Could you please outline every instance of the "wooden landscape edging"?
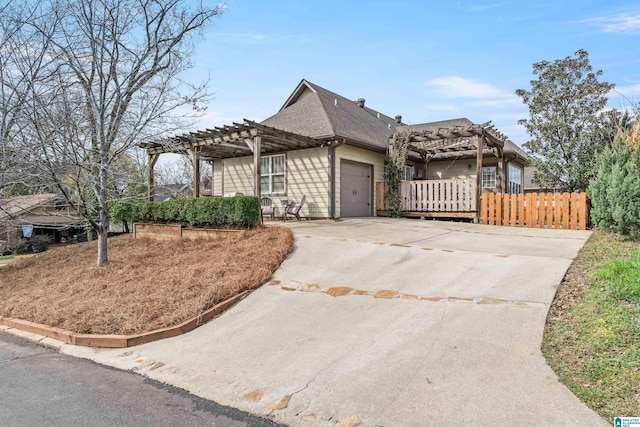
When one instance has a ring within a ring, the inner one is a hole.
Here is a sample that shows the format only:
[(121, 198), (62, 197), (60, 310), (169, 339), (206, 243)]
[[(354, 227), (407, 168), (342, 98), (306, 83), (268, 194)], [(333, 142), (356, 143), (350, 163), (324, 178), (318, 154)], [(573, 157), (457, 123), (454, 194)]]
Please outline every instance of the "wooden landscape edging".
[(490, 192), (481, 194), (481, 203), (480, 220), (481, 224), (525, 227), (532, 228), (586, 230), (589, 220), (589, 203), (585, 192), (577, 193), (549, 193), (507, 194)]
[(155, 341), (180, 335), (191, 331), (227, 309), (248, 295), (249, 291), (243, 292), (215, 305), (200, 315), (190, 319), (175, 326), (138, 334), (128, 335), (106, 334), (80, 334), (59, 328), (19, 319), (0, 317), (0, 324), (5, 326), (48, 337), (70, 344), (92, 347), (117, 348), (125, 348)]
[(205, 239), (209, 238), (222, 236), (226, 237), (231, 234), (244, 232), (247, 230), (227, 229), (199, 228), (186, 228), (179, 224), (166, 224), (144, 223), (133, 223), (133, 239), (147, 237), (162, 240), (182, 239), (187, 240), (191, 240), (201, 238)]

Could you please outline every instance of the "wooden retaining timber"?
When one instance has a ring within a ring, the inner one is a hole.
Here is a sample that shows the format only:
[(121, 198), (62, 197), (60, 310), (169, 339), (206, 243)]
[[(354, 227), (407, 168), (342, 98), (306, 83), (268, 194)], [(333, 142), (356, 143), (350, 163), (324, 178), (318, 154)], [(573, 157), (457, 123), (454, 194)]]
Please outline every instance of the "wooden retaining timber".
[(212, 307), (201, 314), (175, 326), (144, 333), (129, 335), (80, 334), (62, 329), (19, 319), (0, 317), (0, 324), (9, 327), (44, 336), (53, 338), (66, 343), (82, 346), (112, 348), (122, 348), (134, 346), (180, 335), (191, 331), (232, 306), (248, 295), (249, 291), (245, 291)]
[(133, 239), (147, 237), (162, 240), (181, 239), (190, 240), (202, 238), (206, 239), (222, 237), (227, 237), (236, 233), (241, 233), (246, 230), (222, 229), (192, 228), (186, 228), (179, 224), (165, 224), (143, 223), (133, 223)]
[(484, 224), (537, 228), (585, 230), (589, 222), (589, 205), (586, 193), (535, 193), (521, 194), (483, 193), (481, 199), (480, 222)]

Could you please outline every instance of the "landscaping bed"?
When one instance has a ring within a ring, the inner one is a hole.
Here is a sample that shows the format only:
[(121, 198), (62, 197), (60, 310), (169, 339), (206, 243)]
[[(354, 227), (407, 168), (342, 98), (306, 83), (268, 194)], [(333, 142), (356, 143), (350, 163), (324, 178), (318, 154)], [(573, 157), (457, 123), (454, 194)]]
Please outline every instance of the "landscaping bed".
[(54, 249), (37, 257), (15, 260), (0, 270), (0, 316), (22, 319), (83, 334), (135, 334), (174, 326), (201, 314), (218, 303), (241, 292), (258, 287), (268, 279), (293, 248), (293, 234), (289, 229), (278, 227), (262, 227), (223, 237), (210, 239), (161, 241), (149, 239), (133, 239), (129, 236), (109, 238), (109, 263), (103, 267), (95, 267), (96, 242), (83, 243)]
[(569, 269), (558, 291), (548, 317), (542, 350), (548, 362), (563, 383), (578, 397), (607, 420), (611, 421), (618, 416), (638, 416), (640, 405), (640, 243), (620, 240), (612, 235), (595, 231)]

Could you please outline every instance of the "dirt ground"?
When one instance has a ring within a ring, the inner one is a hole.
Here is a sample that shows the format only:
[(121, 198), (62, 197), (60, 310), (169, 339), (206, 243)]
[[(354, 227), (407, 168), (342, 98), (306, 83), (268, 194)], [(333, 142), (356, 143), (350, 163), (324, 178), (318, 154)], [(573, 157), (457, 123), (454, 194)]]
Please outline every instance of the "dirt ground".
[(80, 333), (111, 334), (133, 334), (176, 325), (201, 313), (221, 301), (245, 290), (258, 287), (268, 279), (293, 248), (293, 234), (288, 228), (268, 227), (255, 229), (210, 240), (182, 241), (178, 240), (162, 241), (147, 239), (134, 240), (130, 235), (109, 239), (108, 253), (109, 263), (103, 267), (95, 267), (97, 252), (96, 241), (56, 248), (38, 256), (16, 260), (0, 269), (0, 316), (23, 319)]

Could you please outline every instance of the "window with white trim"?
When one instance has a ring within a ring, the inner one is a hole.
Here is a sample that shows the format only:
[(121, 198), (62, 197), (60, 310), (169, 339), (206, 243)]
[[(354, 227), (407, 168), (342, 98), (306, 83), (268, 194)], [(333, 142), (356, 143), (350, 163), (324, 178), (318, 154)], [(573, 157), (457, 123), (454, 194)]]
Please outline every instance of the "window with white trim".
[(523, 169), (511, 163), (509, 163), (508, 166), (507, 176), (508, 180), (508, 190), (509, 194), (518, 194), (523, 192)]
[(413, 179), (414, 171), (414, 167), (412, 166), (405, 165), (404, 172), (404, 181), (410, 181)]
[[(403, 182), (404, 181), (410, 181), (413, 179), (414, 175), (414, 166), (405, 165), (404, 170)], [(384, 182), (388, 182), (389, 163), (385, 163), (383, 172)]]
[(261, 194), (286, 194), (286, 159), (285, 154), (278, 154), (276, 155), (262, 156), (261, 161)]
[(496, 186), (496, 167), (482, 167), (482, 186), (483, 190), (486, 189), (494, 189)]

